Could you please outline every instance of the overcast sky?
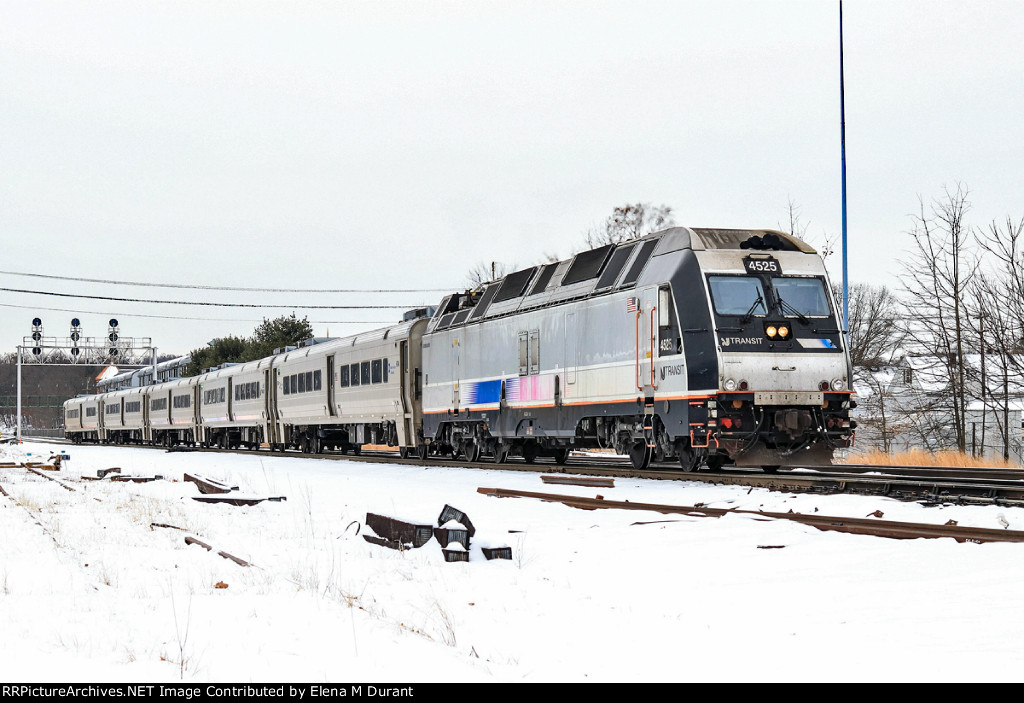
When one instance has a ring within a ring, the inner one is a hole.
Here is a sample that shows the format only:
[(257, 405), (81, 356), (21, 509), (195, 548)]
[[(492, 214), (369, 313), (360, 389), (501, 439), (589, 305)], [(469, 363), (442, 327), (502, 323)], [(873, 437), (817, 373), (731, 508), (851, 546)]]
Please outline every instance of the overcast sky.
[[(208, 286), (339, 289), (433, 289), (464, 287), (467, 269), (480, 262), (536, 263), (548, 252), (565, 257), (582, 247), (583, 233), (627, 201), (668, 204), (680, 225), (775, 228), (788, 222), (787, 203), (796, 202), (812, 242), (841, 233), (838, 2), (557, 2), (144, 2), (60, 3), (0, 0), (0, 271)], [(844, 4), (851, 281), (895, 285), (919, 196), (928, 201), (959, 181), (970, 187), (974, 225), (1021, 214), (1024, 2), (877, 2), (849, 0)], [(290, 312), (291, 308), (227, 308), (97, 301), (0, 291), (0, 350), (14, 350), (38, 314), (48, 335), (65, 336), (76, 313), (89, 335), (105, 335), (107, 318), (118, 317), (125, 336), (151, 337), (162, 352), (185, 353), (219, 335), (248, 335), (259, 318)], [(291, 305), (409, 305), (437, 302), (442, 292), (323, 294), (176, 290), (29, 278), (4, 273), (0, 287), (111, 297)], [(316, 333), (336, 336), (400, 318), (402, 310), (295, 310), (313, 321)]]

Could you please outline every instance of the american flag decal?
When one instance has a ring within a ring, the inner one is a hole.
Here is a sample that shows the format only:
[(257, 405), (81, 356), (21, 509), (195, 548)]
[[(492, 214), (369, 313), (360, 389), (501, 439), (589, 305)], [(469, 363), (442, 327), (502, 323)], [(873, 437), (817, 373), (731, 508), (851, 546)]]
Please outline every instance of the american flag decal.
[(635, 297), (629, 297), (626, 304), (627, 312), (630, 313), (636, 313), (638, 309), (639, 299)]

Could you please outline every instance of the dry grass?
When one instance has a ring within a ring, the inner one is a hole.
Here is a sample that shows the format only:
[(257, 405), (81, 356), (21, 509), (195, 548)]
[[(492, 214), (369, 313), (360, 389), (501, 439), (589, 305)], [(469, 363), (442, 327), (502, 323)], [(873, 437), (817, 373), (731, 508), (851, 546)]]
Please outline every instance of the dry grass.
[(1016, 464), (999, 457), (973, 457), (969, 454), (948, 450), (931, 452), (920, 448), (896, 453), (888, 454), (878, 450), (872, 450), (866, 453), (848, 456), (843, 463), (879, 465), (922, 466), (938, 466), (984, 468), (1021, 468)]

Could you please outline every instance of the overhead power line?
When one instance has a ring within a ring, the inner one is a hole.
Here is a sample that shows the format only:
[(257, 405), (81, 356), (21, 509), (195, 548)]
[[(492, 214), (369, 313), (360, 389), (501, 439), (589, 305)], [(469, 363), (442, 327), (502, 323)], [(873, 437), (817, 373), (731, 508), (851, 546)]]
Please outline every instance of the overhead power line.
[(310, 305), (288, 304), (225, 303), (202, 301), (190, 301), (147, 299), (61, 293), (46, 291), (6, 288), (0, 288), (1, 292), (19, 293), (60, 297), (110, 301), (173, 305), (252, 308), (305, 309), (329, 309), (333, 310), (342, 309), (352, 310), (369, 309), (410, 309), (424, 306), (427, 304), (384, 305)]
[[(38, 311), (63, 312), (84, 315), (100, 315), (115, 314), (119, 317), (128, 318), (183, 320), (202, 322), (223, 322), (260, 323), (264, 319), (213, 318), (189, 316), (180, 316), (117, 312), (115, 313), (41, 306), (29, 306), (0, 303), (0, 307)], [(394, 324), (396, 320), (308, 320), (312, 324)]]
[(314, 289), (238, 287), (201, 285), (195, 284), (176, 284), (118, 280), (97, 279), (80, 277), (72, 277), (8, 271), (0, 271), (0, 274), (56, 280), (96, 283), (108, 285), (120, 285), (178, 289), (234, 291), (239, 292), (275, 292), (298, 293), (325, 293), (329, 294), (346, 293), (408, 293), (431, 292), (450, 292), (450, 288), (398, 289)]

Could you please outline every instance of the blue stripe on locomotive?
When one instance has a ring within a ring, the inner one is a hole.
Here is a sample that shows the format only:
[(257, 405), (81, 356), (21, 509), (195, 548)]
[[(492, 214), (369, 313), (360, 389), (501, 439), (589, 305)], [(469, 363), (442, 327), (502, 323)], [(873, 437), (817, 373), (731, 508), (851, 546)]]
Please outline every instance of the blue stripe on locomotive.
[(465, 404), (470, 405), (500, 403), (501, 379), (495, 379), (495, 380), (465, 383), (463, 385)]

